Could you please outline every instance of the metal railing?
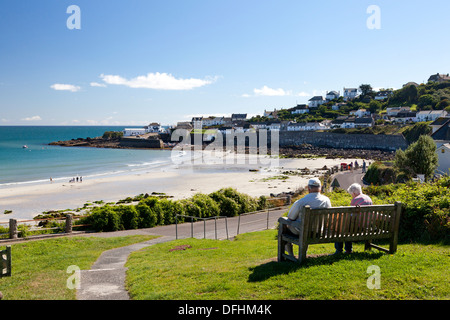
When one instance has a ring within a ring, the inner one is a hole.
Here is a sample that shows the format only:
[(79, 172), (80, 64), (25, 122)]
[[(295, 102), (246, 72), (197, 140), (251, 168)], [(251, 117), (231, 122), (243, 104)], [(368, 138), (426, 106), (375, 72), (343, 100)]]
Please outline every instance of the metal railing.
[(225, 219), (225, 224), (227, 237), (227, 241), (229, 239), (228, 224), (228, 218), (238, 218), (237, 229), (236, 235), (240, 234), (241, 216), (245, 216), (262, 213), (266, 213), (266, 229), (269, 229), (269, 219), (271, 211), (276, 211), (284, 209), (288, 209), (291, 204), (291, 199), (290, 195), (285, 197), (271, 198), (267, 199), (267, 201), (279, 201), (285, 199), (285, 204), (281, 206), (271, 207), (267, 207), (266, 209), (245, 213), (240, 213), (237, 217), (217, 216), (205, 218), (192, 216), (183, 215), (177, 214), (175, 217), (175, 227), (176, 239), (178, 239), (178, 230), (179, 218), (183, 217), (186, 218), (190, 218), (191, 230), (191, 238), (195, 237), (194, 236), (194, 220), (199, 221), (199, 220), (203, 221), (203, 235), (206, 240), (206, 222), (214, 219), (214, 228), (215, 238), (217, 241), (217, 219)]
[(191, 237), (192, 239), (194, 234), (193, 229), (193, 220), (201, 220), (203, 221), (204, 229), (203, 227), (204, 233), (204, 237), (206, 240), (206, 221), (215, 219), (214, 220), (215, 228), (215, 238), (217, 241), (217, 219), (225, 218), (225, 222), (226, 228), (227, 239), (229, 239), (228, 230), (228, 221), (226, 216), (217, 216), (206, 218), (197, 217), (177, 214), (175, 217), (176, 227), (176, 239), (178, 239), (178, 217), (192, 218), (191, 219)]

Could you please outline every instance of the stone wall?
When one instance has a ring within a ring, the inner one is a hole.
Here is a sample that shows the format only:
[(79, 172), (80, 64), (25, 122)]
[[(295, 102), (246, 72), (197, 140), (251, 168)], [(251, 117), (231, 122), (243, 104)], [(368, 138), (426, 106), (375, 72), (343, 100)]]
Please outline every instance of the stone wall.
[(300, 132), (280, 131), (279, 134), (280, 147), (293, 146), (298, 146), (304, 144), (310, 144), (319, 147), (337, 148), (346, 149), (352, 149), (385, 150), (394, 151), (398, 149), (406, 149), (408, 145), (405, 139), (402, 135), (382, 135), (360, 134), (347, 134), (324, 132)]

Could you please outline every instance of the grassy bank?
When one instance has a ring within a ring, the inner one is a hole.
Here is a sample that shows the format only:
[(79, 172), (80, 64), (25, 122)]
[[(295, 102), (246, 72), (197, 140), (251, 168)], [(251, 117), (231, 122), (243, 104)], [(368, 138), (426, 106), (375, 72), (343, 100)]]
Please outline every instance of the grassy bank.
[[(276, 231), (270, 230), (240, 235), (235, 241), (224, 241), (188, 239), (155, 245), (138, 252), (132, 253), (128, 262), (127, 286), (133, 299), (184, 299), (191, 300), (208, 299), (212, 300), (235, 299), (366, 299), (450, 299), (450, 289), (448, 271), (450, 267), (450, 247), (441, 245), (400, 244), (396, 254), (390, 255), (374, 251), (364, 252), (362, 244), (354, 244), (355, 253), (351, 255), (329, 256), (334, 250), (333, 244), (315, 245), (309, 247), (308, 255), (312, 256), (305, 265), (299, 266), (290, 262), (276, 263)], [(381, 290), (369, 289), (366, 282), (371, 275), (366, 270), (373, 265), (379, 266), (381, 273)]]
[(72, 237), (52, 239), (12, 244), (12, 277), (0, 278), (0, 290), (4, 296), (4, 300), (72, 300), (76, 298), (76, 292), (67, 288), (67, 280), (70, 275), (66, 271), (69, 266), (76, 265), (82, 270), (88, 270), (97, 259), (103, 251), (144, 241), (149, 240), (155, 236), (132, 236), (128, 237), (101, 238), (87, 237)]

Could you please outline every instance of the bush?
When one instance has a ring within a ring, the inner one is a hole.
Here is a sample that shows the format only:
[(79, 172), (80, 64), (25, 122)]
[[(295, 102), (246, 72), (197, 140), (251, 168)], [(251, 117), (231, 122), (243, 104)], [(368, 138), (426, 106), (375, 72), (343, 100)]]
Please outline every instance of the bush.
[(195, 194), (192, 198), (192, 202), (196, 204), (200, 209), (200, 217), (206, 218), (210, 217), (219, 216), (220, 214), (220, 210), (219, 206), (210, 196), (203, 194), (197, 193), (199, 194)]
[(404, 209), (400, 222), (399, 237), (401, 241), (440, 241), (449, 242), (450, 230), (450, 192), (448, 187), (450, 184), (450, 177), (447, 176), (433, 183), (421, 183), (410, 182), (406, 184), (402, 184), (379, 186), (372, 186), (364, 189), (364, 192), (371, 196), (375, 203), (394, 203), (398, 201), (402, 202)]
[(120, 218), (121, 224), (121, 228), (126, 230), (133, 229), (137, 229), (139, 226), (139, 214), (134, 205), (121, 205), (119, 206), (114, 208)]
[(155, 227), (157, 223), (157, 219), (156, 215), (152, 209), (146, 204), (142, 202), (141, 202), (137, 205), (136, 206), (136, 210), (138, 211), (139, 215), (139, 227), (142, 228), (150, 228)]
[(396, 172), (394, 168), (386, 166), (382, 163), (377, 161), (371, 164), (368, 169), (363, 179), (368, 184), (380, 185), (385, 184), (394, 183), (396, 180)]
[(87, 223), (91, 224), (95, 231), (115, 231), (120, 230), (120, 218), (116, 211), (110, 206), (106, 205), (106, 206), (94, 208), (91, 212), (91, 215), (87, 219)]
[(139, 203), (143, 203), (147, 205), (154, 213), (156, 217), (156, 225), (164, 225), (165, 218), (164, 216), (164, 212), (160, 204), (160, 199), (156, 197), (149, 197), (140, 201)]

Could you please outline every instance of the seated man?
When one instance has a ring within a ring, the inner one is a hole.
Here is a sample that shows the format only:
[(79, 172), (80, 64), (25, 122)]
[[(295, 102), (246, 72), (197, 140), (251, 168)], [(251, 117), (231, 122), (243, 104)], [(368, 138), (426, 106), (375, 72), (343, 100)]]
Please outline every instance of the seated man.
[[(362, 193), (362, 188), (360, 184), (356, 183), (353, 183), (347, 190), (351, 195), (352, 197), (351, 206), (362, 206), (371, 205), (373, 204), (371, 199), (369, 196)], [(344, 244), (343, 242), (338, 242), (336, 243), (335, 244), (336, 254), (342, 253), (343, 252)], [(345, 242), (345, 252), (348, 253), (352, 253), (352, 242)]]
[[(304, 206), (309, 205), (311, 209), (326, 208), (330, 208), (331, 204), (330, 199), (320, 193), (321, 187), (321, 183), (319, 179), (315, 178), (308, 181), (308, 194), (294, 203), (290, 209), (288, 215), (288, 219), (294, 221), (299, 219), (299, 214)], [(291, 255), (293, 255), (292, 243), (286, 244), (286, 251)], [(288, 226), (289, 231), (295, 235), (299, 235), (299, 231), (294, 227)]]

